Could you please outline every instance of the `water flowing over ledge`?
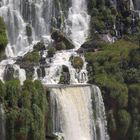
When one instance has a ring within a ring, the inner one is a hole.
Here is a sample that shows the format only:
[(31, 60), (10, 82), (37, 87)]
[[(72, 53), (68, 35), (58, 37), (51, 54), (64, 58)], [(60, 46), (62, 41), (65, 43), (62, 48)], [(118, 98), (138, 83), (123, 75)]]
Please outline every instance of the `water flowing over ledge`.
[[(4, 82), (4, 70), (8, 71), (6, 66), (10, 64), (17, 73), (18, 70), (18, 77), (22, 85), (25, 79), (26, 81), (26, 74), (28, 73), (17, 64), (15, 64), (19, 56), (23, 56), (27, 53), (33, 51), (33, 48), (36, 43), (41, 40), (45, 43), (45, 50), (42, 55), (45, 61), (49, 63), (49, 67), (45, 67), (44, 74), (45, 72), (45, 76), (40, 78), (45, 86), (50, 89), (50, 112), (52, 120), (52, 133), (66, 140), (108, 140), (105, 112), (103, 100), (100, 91), (98, 87), (86, 84), (88, 80), (87, 75), (86, 64), (84, 56), (80, 56), (82, 59), (84, 64), (81, 70), (77, 72), (77, 71), (71, 64), (70, 60), (71, 56), (78, 56), (77, 51), (81, 45), (85, 42), (88, 36), (88, 33), (90, 17), (87, 11), (87, 0), (70, 0), (66, 3), (68, 8), (63, 11), (63, 3), (58, 1), (48, 0), (25, 0), (0, 0), (0, 14), (4, 19), (6, 25), (9, 42), (6, 48), (7, 59), (0, 62), (0, 79)], [(53, 58), (50, 61), (47, 57), (49, 43), (52, 42), (51, 37), (51, 29), (55, 27), (65, 33), (68, 38), (71, 39), (76, 48), (68, 50), (57, 51)], [(62, 71), (62, 67), (63, 65), (67, 66), (69, 70), (70, 76), (70, 85), (58, 85)], [(4, 133), (5, 126), (4, 121), (4, 111), (3, 106), (0, 106), (0, 112), (2, 123), (0, 123), (0, 127), (2, 130), (2, 140), (4, 140), (5, 131)], [(33, 80), (39, 79), (37, 72), (39, 66), (34, 67), (35, 70)], [(32, 34), (29, 37), (27, 34), (27, 29), (32, 30)], [(59, 20), (64, 20), (59, 25)], [(38, 52), (40, 56), (42, 52)]]
[(109, 140), (109, 137), (107, 131), (107, 124), (104, 105), (101, 93), (98, 87), (97, 87), (93, 85), (82, 85), (74, 86), (76, 85), (65, 86), (63, 87), (62, 85), (58, 86), (53, 85), (55, 86), (49, 87), (50, 92), (49, 96), (50, 102), (50, 112), (52, 120), (52, 133), (56, 135), (58, 135), (65, 140), (78, 140), (76, 139), (85, 140)]

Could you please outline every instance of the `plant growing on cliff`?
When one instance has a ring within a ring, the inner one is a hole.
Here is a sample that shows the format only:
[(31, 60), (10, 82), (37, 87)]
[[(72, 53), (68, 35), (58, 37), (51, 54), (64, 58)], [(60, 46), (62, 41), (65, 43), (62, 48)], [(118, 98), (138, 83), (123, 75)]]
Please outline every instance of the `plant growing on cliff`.
[(70, 59), (71, 63), (74, 68), (79, 70), (82, 69), (82, 68), (84, 64), (83, 59), (81, 57), (77, 56), (72, 56)]
[(119, 138), (123, 140), (125, 137), (127, 133), (129, 126), (130, 126), (131, 118), (130, 114), (125, 110), (120, 110), (118, 113), (118, 120), (117, 125), (118, 123), (118, 128)]
[(32, 51), (34, 52), (30, 52), (25, 55), (23, 59), (23, 62), (30, 63), (39, 63), (40, 57), (39, 53), (36, 51)]
[(48, 57), (53, 57), (56, 51), (56, 48), (54, 47), (50, 47), (48, 50)]
[(20, 84), (19, 80), (10, 80), (12, 81), (7, 81), (5, 87), (6, 85), (6, 94), (5, 99), (6, 97), (6, 102), (7, 102), (9, 107), (13, 107), (18, 106), (18, 101), (20, 96), (21, 90)]
[(0, 51), (4, 50), (8, 42), (7, 36), (6, 33), (6, 29), (4, 21), (2, 17), (0, 17)]

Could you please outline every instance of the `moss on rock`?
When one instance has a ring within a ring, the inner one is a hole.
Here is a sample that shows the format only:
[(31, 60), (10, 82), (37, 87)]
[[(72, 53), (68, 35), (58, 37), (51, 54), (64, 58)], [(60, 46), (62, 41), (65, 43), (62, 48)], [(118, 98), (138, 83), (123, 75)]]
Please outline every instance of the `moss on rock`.
[(82, 68), (84, 64), (83, 59), (81, 57), (77, 56), (72, 56), (70, 59), (72, 66), (76, 69), (80, 69), (78, 70), (82, 69)]
[(72, 49), (76, 46), (74, 46), (72, 41), (63, 33), (59, 30), (55, 29), (52, 31), (52, 32), (51, 36), (54, 41), (54, 42), (53, 46), (57, 49), (55, 50), (61, 50)]

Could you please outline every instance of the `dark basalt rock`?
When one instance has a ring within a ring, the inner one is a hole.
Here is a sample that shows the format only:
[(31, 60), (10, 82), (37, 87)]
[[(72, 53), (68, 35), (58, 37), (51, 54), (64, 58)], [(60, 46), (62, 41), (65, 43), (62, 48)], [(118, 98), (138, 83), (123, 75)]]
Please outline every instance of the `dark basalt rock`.
[(38, 43), (34, 45), (33, 49), (37, 51), (41, 51), (46, 50), (46, 48), (44, 42), (41, 41), (39, 42)]
[(72, 49), (75, 47), (72, 41), (63, 33), (59, 30), (55, 29), (52, 31), (52, 32), (51, 36), (54, 41), (53, 45), (56, 49), (57, 50)]
[(104, 41), (101, 41), (101, 42), (97, 40), (91, 40), (89, 41), (84, 43), (77, 51), (79, 53), (92, 52), (96, 51), (101, 49), (103, 44), (104, 44)]
[(59, 83), (62, 84), (70, 84), (70, 75), (69, 70), (67, 66), (63, 65), (62, 67), (62, 71)]
[(41, 67), (37, 69), (37, 73), (39, 78), (41, 78), (45, 77), (46, 73), (45, 72), (45, 67), (43, 66), (39, 66)]
[(8, 64), (5, 69), (4, 72), (4, 80), (7, 81), (14, 79), (13, 74), (14, 76), (14, 71), (15, 71), (12, 65)]
[(25, 69), (27, 78), (32, 78), (34, 73), (34, 67), (33, 67), (29, 66), (31, 67), (26, 67)]

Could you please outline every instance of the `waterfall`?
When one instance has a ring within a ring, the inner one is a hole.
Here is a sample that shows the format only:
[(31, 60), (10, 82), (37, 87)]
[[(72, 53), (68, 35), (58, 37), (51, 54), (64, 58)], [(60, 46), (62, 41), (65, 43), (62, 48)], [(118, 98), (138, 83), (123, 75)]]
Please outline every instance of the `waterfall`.
[[(76, 47), (75, 49), (68, 51), (61, 51), (59, 52), (55, 55), (52, 63), (50, 69), (46, 69), (46, 77), (43, 79), (44, 83), (50, 83), (55, 84), (59, 82), (60, 77), (61, 73), (62, 65), (66, 65), (69, 69), (70, 73), (70, 83), (72, 84), (81, 83), (85, 83), (89, 80), (87, 78), (86, 63), (84, 57), (82, 57), (84, 62), (84, 64), (83, 68), (79, 73), (72, 67), (70, 62), (69, 60), (71, 56), (77, 56), (76, 50), (86, 41), (86, 39), (88, 36), (89, 23), (90, 19), (89, 15), (87, 13), (87, 4), (85, 0), (72, 0), (72, 6), (69, 8), (68, 17), (65, 21), (65, 25), (66, 25), (64, 32), (68, 35), (67, 36), (71, 38), (71, 39), (74, 43)], [(82, 75), (85, 75), (85, 78), (80, 78), (84, 76)]]
[(26, 0), (28, 1), (22, 0), (3, 0), (1, 1), (0, 16), (2, 16), (3, 17), (7, 27), (9, 43), (6, 49), (6, 53), (8, 57), (15, 57), (23, 54), (29, 51), (32, 46), (28, 40), (28, 36), (26, 32), (26, 28), (28, 24), (31, 26), (32, 32), (33, 32), (31, 37), (33, 41), (36, 41), (41, 39), (48, 35), (49, 35), (50, 26), (50, 22), (52, 17), (52, 0), (35, 0), (37, 1), (31, 0)]
[(94, 86), (84, 85), (86, 86), (68, 87), (56, 87), (50, 88), (50, 96), (51, 108), (51, 112), (53, 123), (53, 133), (59, 133), (63, 134), (64, 140), (78, 140), (76, 139), (85, 140), (109, 140), (108, 133), (107, 135), (107, 130), (105, 112), (103, 100), (101, 94), (101, 93), (98, 87)]
[[(40, 64), (34, 66), (34, 71), (33, 80), (40, 78), (44, 84), (58, 84), (60, 80), (63, 65), (67, 66), (70, 74), (70, 84), (78, 84), (73, 87), (72, 86), (66, 87), (56, 87), (50, 88), (51, 92), (50, 96), (51, 100), (51, 112), (53, 123), (53, 132), (59, 139), (63, 138), (66, 140), (108, 140), (105, 112), (103, 101), (100, 90), (95, 86), (84, 85), (88, 81), (87, 76), (86, 64), (84, 56), (80, 56), (84, 60), (84, 65), (82, 69), (77, 72), (75, 68), (71, 65), (70, 58), (72, 56), (79, 56), (76, 52), (79, 48), (86, 40), (88, 33), (90, 17), (87, 11), (87, 0), (70, 0), (64, 2), (68, 2), (63, 4), (64, 1), (48, 0), (0, 0), (0, 16), (2, 16), (6, 24), (7, 34), (9, 41), (5, 51), (8, 58), (0, 62), (0, 78), (3, 82), (4, 71), (7, 65), (12, 65), (14, 70), (14, 77), (20, 79), (22, 85), (26, 77), (26, 71), (19, 66), (16, 62), (19, 56), (23, 56), (27, 53), (33, 51), (33, 47), (39, 40), (44, 41), (46, 50), (43, 52), (43, 56), (48, 65), (43, 72), (46, 74), (42, 77), (38, 76), (38, 69), (42, 69), (41, 68)], [(71, 39), (75, 46), (75, 49), (58, 51), (51, 59), (46, 57), (49, 43), (52, 41), (50, 36), (52, 27), (60, 29), (64, 32), (69, 39)], [(0, 104), (0, 138), (4, 140), (5, 132), (4, 127), (5, 127), (3, 106)], [(27, 31), (28, 27), (31, 31), (28, 35)], [(68, 7), (64, 10), (62, 6)], [(62, 22), (58, 23), (60, 19)]]
[(5, 113), (3, 104), (0, 104), (0, 140), (5, 140), (5, 118), (4, 113)]
[[(51, 28), (55, 27), (60, 29), (72, 40), (76, 47), (72, 50), (58, 51), (50, 63), (48, 59), (45, 60), (49, 63), (50, 67), (45, 69), (47, 75), (42, 79), (43, 83), (47, 83), (55, 84), (59, 83), (59, 80), (61, 75), (61, 71), (62, 65), (66, 65), (69, 69), (71, 77), (70, 82), (73, 83), (86, 83), (88, 79), (87, 78), (86, 63), (83, 56), (84, 66), (80, 73), (77, 73), (71, 64), (69, 60), (70, 56), (78, 56), (76, 50), (85, 42), (88, 35), (89, 23), (90, 18), (87, 12), (87, 4), (86, 0), (70, 0), (66, 2), (50, 0), (10, 0), (1, 0), (0, 5), (0, 16), (3, 17), (6, 24), (8, 38), (9, 42), (7, 46), (5, 51), (8, 58), (6, 62), (14, 61), (13, 64), (15, 63), (18, 56), (23, 56), (27, 53), (33, 50), (34, 44), (41, 40), (45, 42), (46, 48), (51, 40), (50, 37), (50, 32)], [(7, 64), (4, 60), (3, 63), (0, 63), (0, 67), (4, 69)], [(26, 32), (28, 27), (31, 31), (30, 35)], [(18, 76), (21, 77), (21, 85), (23, 82), (23, 78), (25, 81), (25, 77)], [(1, 79), (3, 79), (3, 74), (0, 70)], [(19, 70), (20, 72), (25, 74), (24, 70)], [(86, 78), (80, 79), (84, 74)]]
[(133, 12), (134, 8), (133, 0), (130, 0), (130, 10), (132, 10)]
[(66, 22), (67, 22), (66, 29), (67, 35), (68, 33), (75, 44), (76, 47), (80, 47), (80, 45), (84, 43), (88, 35), (89, 24), (90, 18), (88, 14), (87, 13), (87, 4), (85, 0), (72, 0), (72, 7), (69, 8), (68, 18)]

